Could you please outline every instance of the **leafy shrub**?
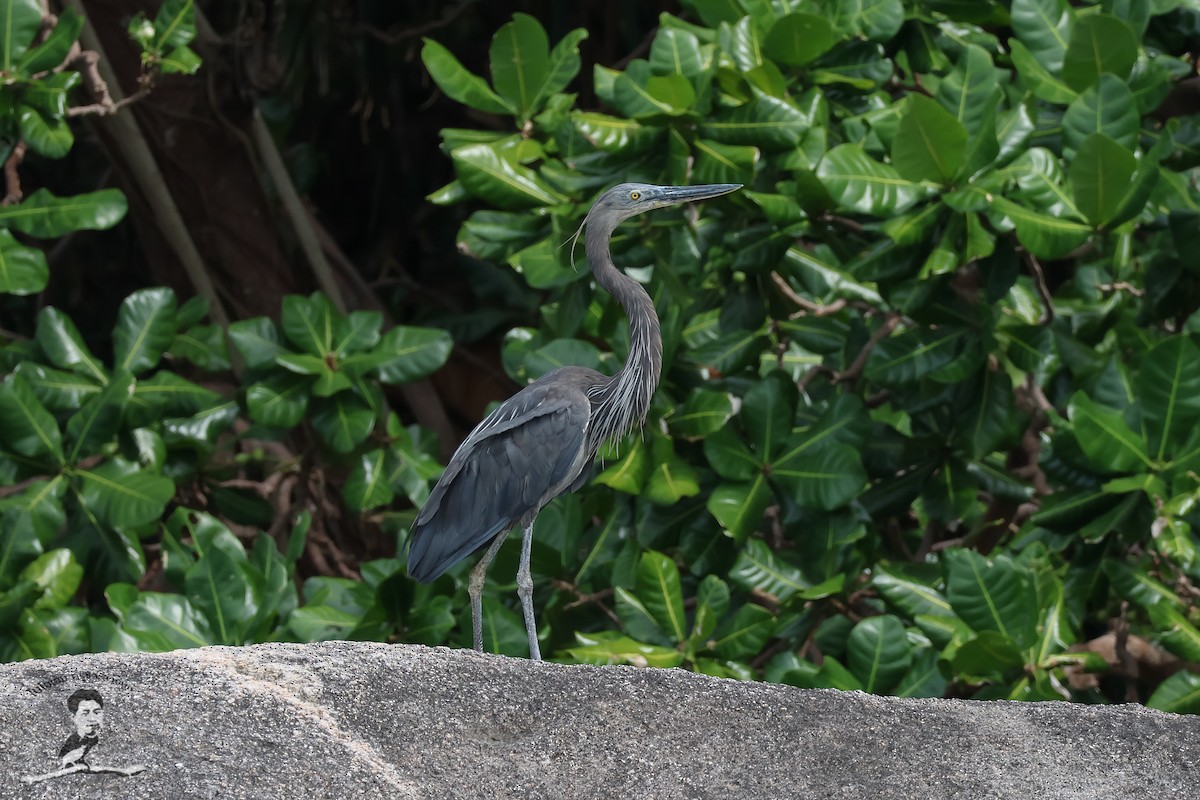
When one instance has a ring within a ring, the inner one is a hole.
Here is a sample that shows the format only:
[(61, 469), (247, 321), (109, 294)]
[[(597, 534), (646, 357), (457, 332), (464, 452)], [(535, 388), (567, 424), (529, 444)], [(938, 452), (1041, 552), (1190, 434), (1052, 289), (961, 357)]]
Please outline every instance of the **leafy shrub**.
[[(538, 21), (519, 14), (491, 42), (491, 85), (430, 40), (422, 58), (446, 96), (482, 112), (511, 118), (511, 131), (448, 129), (442, 135), (457, 178), (429, 199), (479, 205), (459, 230), (460, 249), (523, 274), (542, 302), (541, 324), (509, 335), (504, 366), (520, 381), (565, 362), (614, 366), (594, 342), (625, 342), (623, 315), (610, 298), (593, 293), (559, 248), (597, 192), (619, 180), (676, 183), (741, 182), (748, 188), (731, 199), (626, 225), (613, 242), (618, 263), (637, 267), (662, 316), (667, 364), (646, 434), (611, 454), (589, 490), (560, 502), (538, 522), (534, 571), (557, 579), (543, 592), (551, 642), (571, 659), (689, 666), (706, 672), (905, 695), (1102, 699), (1094, 673), (1122, 672), (1100, 644), (1112, 616), (1177, 659), (1172, 677), (1142, 687), (1155, 707), (1196, 711), (1200, 677), (1178, 665), (1200, 661), (1193, 457), (1200, 407), (1189, 254), (1198, 212), (1192, 179), (1195, 118), (1172, 118), (1165, 101), (1192, 66), (1181, 57), (1200, 10), (1186, 2), (1067, 4), (1061, 0), (971, 3), (811, 0), (797, 4), (685, 2), (697, 22), (664, 14), (648, 54), (619, 70), (596, 66), (591, 80), (606, 111), (580, 109), (565, 90), (579, 63), (577, 30), (551, 47)], [(511, 609), (491, 604), (494, 630), (514, 628)]]

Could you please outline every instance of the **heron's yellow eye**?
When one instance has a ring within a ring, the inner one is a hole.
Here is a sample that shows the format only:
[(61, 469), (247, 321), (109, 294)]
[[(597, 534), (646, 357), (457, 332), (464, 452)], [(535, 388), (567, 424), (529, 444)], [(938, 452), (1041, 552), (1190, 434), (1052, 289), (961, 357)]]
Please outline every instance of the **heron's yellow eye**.
[(639, 200), (641, 196), (640, 192), (635, 190), (630, 192), (630, 199), (634, 201)]

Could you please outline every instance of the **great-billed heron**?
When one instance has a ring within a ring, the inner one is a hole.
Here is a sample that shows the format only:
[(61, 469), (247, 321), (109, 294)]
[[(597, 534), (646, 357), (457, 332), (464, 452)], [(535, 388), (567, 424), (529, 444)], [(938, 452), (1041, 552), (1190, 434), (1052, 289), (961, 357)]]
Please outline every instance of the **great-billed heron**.
[(669, 187), (626, 182), (609, 190), (592, 206), (584, 221), (586, 256), (597, 283), (615, 297), (630, 319), (630, 354), (625, 364), (611, 378), (587, 367), (569, 366), (553, 370), (516, 393), (487, 416), (460, 444), (416, 519), (410, 533), (408, 567), (411, 576), (427, 583), (485, 544), (487, 549), (469, 576), (468, 592), (471, 605), (474, 649), (482, 651), (482, 592), (486, 571), (512, 527), (521, 526), (523, 537), (517, 584), (532, 660), (541, 659), (532, 600), (530, 557), (533, 522), (541, 509), (560, 494), (578, 489), (586, 480), (592, 463), (603, 444), (616, 440), (642, 425), (661, 374), (662, 346), (659, 322), (653, 303), (642, 285), (615, 267), (608, 245), (613, 231), (624, 219), (665, 206), (719, 196), (741, 188), (740, 183)]

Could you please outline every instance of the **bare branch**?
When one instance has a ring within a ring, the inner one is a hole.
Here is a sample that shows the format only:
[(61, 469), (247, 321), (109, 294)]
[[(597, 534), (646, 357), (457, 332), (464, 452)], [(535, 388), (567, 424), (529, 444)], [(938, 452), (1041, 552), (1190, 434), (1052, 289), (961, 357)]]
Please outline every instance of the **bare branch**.
[(20, 202), (23, 196), (18, 167), (22, 162), (27, 150), (27, 143), (23, 140), (19, 140), (13, 147), (12, 151), (4, 164), (3, 170), (6, 184), (6, 194), (0, 201), (0, 205), (9, 206)]
[(1038, 324), (1045, 326), (1050, 324), (1054, 319), (1053, 301), (1042, 266), (1035, 256), (1027, 250), (1023, 249), (1022, 252), (1026, 263), (1033, 277), (1040, 298), (1044, 306), (1044, 313)]

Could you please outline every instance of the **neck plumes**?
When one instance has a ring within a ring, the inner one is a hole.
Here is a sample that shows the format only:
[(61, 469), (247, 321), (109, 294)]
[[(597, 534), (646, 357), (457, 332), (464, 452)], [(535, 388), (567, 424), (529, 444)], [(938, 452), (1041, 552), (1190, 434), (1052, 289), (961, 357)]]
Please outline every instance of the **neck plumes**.
[(628, 359), (617, 373), (590, 392), (595, 410), (593, 442), (615, 441), (642, 424), (648, 411), (653, 393), (659, 382), (662, 362), (662, 343), (659, 321), (651, 298), (640, 284), (616, 268), (611, 257), (608, 244), (614, 225), (589, 224), (586, 230), (585, 245), (586, 255), (597, 282), (617, 300), (627, 314), (630, 328), (630, 351)]

